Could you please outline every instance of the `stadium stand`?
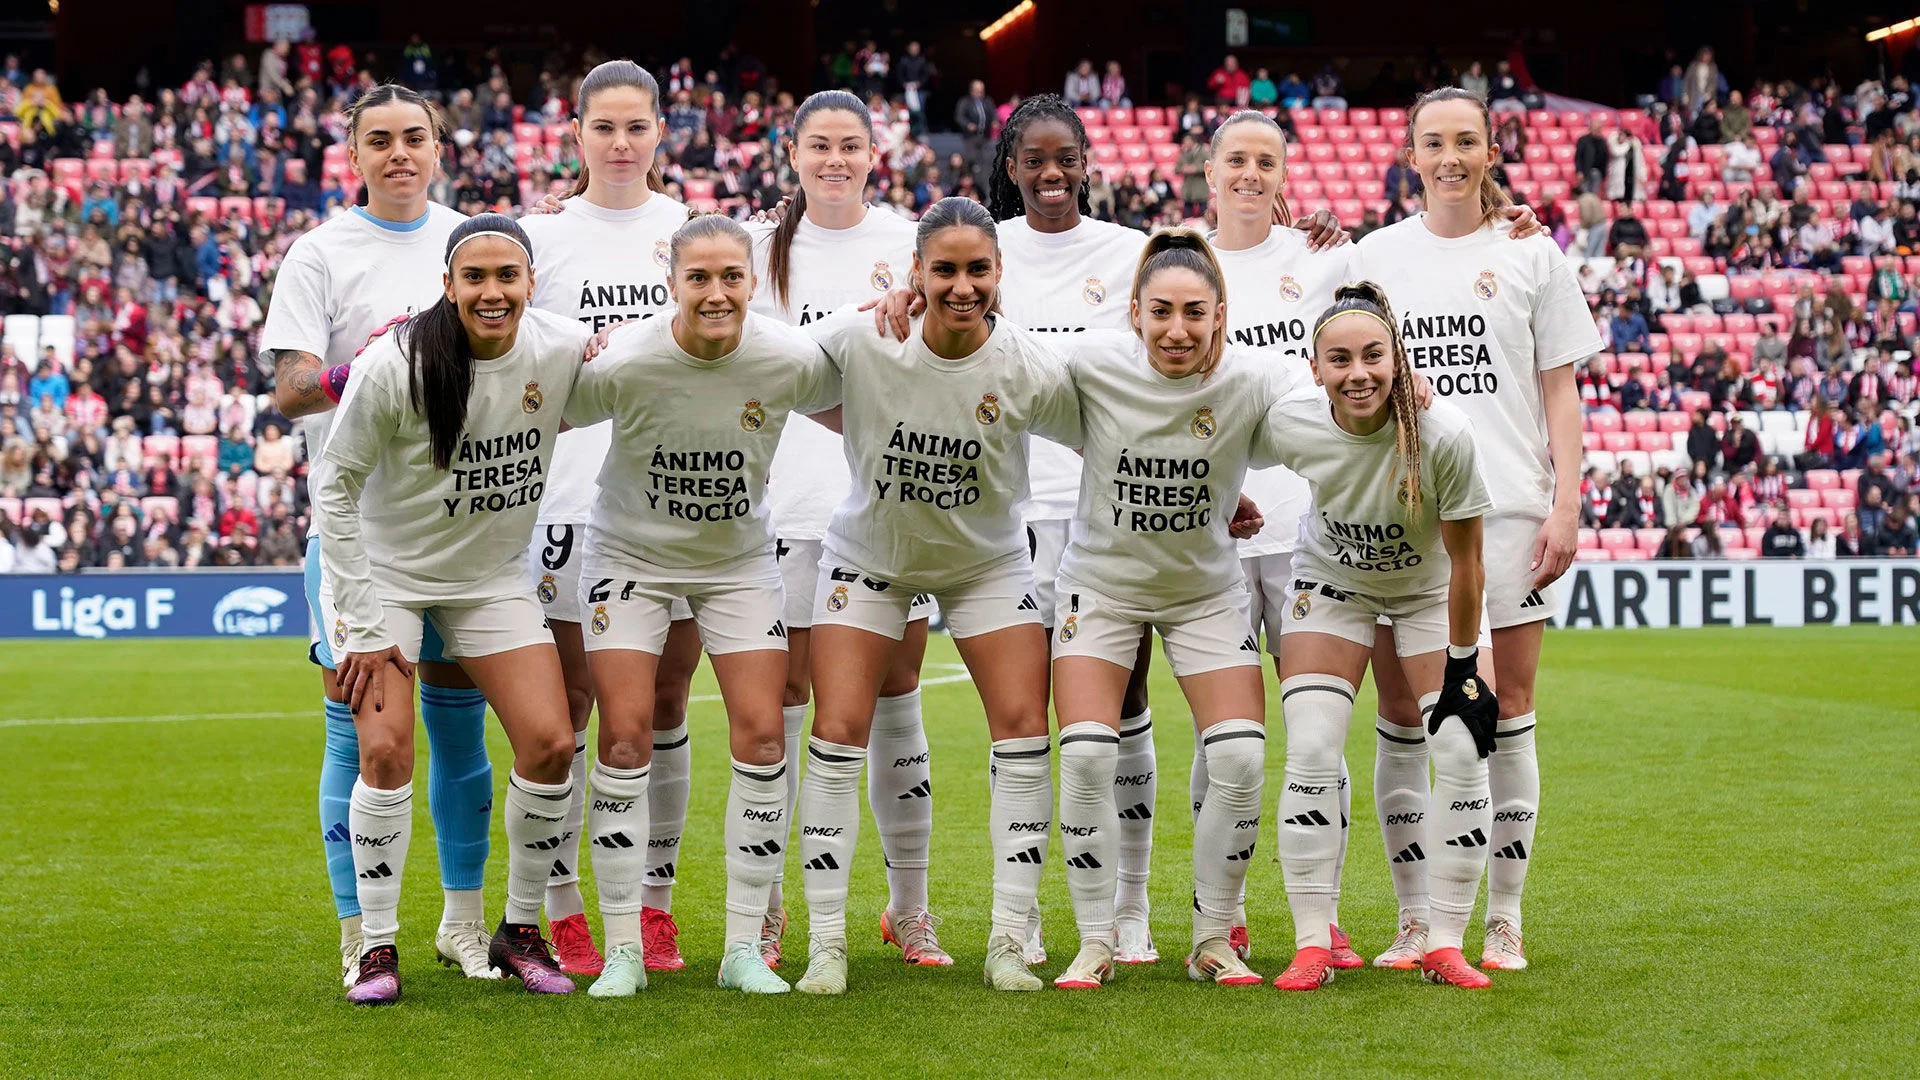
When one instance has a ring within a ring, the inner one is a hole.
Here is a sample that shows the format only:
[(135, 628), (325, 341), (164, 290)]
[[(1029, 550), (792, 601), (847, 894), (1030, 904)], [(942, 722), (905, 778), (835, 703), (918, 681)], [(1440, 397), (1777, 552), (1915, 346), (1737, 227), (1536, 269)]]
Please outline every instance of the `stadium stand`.
[[(1903, 79), (1854, 90), (1765, 82), (1691, 107), (1671, 94), (1647, 108), (1534, 109), (1494, 88), (1503, 185), (1535, 210), (1573, 261), (1608, 349), (1579, 372), (1585, 428), (1583, 560), (1757, 555), (1775, 520), (1799, 531), (1811, 554), (1913, 554), (1886, 508), (1920, 518), (1920, 474), (1914, 460), (1916, 302), (1920, 292), (1920, 108)], [(305, 468), (288, 421), (276, 413), (253, 349), (278, 264), (293, 238), (358, 195), (345, 155), (343, 106), (380, 73), (322, 61), (303, 53), (287, 100), (236, 71), (216, 84), (211, 63), (152, 103), (95, 93), (69, 103), (44, 72), (1, 80), (0, 311), (0, 569), (298, 563), (306, 520)], [(1206, 136), (1251, 90), (1290, 135), (1288, 198), (1296, 215), (1328, 208), (1358, 236), (1417, 212), (1418, 176), (1395, 162), (1407, 121), (1404, 107), (1354, 107), (1289, 75), (1276, 89), (1263, 71), (1258, 82), (1220, 85), (1216, 105), (1082, 104), (1095, 170), (1088, 193), (1096, 215), (1142, 229), (1183, 220), (1183, 138)], [(669, 70), (663, 167), (670, 193), (700, 209), (743, 216), (774, 205), (793, 185), (773, 148), (791, 123), (795, 98), (747, 62), (723, 74)], [(579, 169), (565, 98), (579, 71), (546, 71), (520, 101), (499, 69), (445, 98), (453, 133), (433, 197), (467, 212), (517, 209), (570, 187)], [(881, 145), (872, 198), (906, 216), (948, 194), (977, 195), (988, 161), (934, 150), (921, 97), (863, 77)]]

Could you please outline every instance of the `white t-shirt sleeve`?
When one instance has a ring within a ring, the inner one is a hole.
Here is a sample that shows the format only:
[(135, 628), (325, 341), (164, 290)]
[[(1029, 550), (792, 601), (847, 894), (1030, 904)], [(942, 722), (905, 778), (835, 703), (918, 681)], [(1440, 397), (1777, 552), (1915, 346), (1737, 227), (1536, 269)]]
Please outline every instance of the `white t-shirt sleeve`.
[(329, 278), (326, 267), (310, 243), (296, 243), (289, 251), (277, 275), (271, 304), (262, 333), (260, 349), (263, 353), (276, 350), (298, 350), (326, 359), (331, 338), (332, 321), (329, 315)]
[(361, 498), (366, 480), (398, 428), (405, 391), (392, 385), (394, 375), (402, 366), (389, 363), (362, 363), (355, 368), (353, 384), (338, 410), (324, 457), (331, 467), (322, 471), (322, 480), (315, 499), (320, 508), (321, 562), (347, 633), (345, 652), (374, 652), (394, 644), (388, 636), (361, 533)]
[(794, 411), (806, 415), (827, 411), (842, 403), (842, 391), (840, 370), (821, 346), (802, 341), (799, 345), (805, 351), (800, 368), (796, 388)]
[(837, 376), (844, 376), (851, 350), (857, 346), (857, 339), (853, 336), (863, 332), (870, 336), (878, 337), (872, 325), (870, 313), (859, 311), (857, 305), (850, 304), (836, 310), (832, 314), (805, 325), (804, 330), (823, 349)]
[(1485, 515), (1493, 509), (1492, 500), (1478, 469), (1474, 440), (1470, 429), (1463, 422), (1433, 443), (1433, 456), (1427, 467), (1432, 469), (1433, 489), (1439, 517), (1441, 521), (1461, 521)]
[(585, 364), (571, 391), (563, 415), (564, 422), (571, 428), (584, 428), (608, 420), (613, 416), (614, 365), (603, 356), (596, 362)]
[(1545, 284), (1535, 295), (1531, 319), (1535, 343), (1535, 368), (1544, 371), (1582, 361), (1602, 351), (1603, 344), (1570, 262), (1551, 240), (1539, 236), (1528, 241), (1538, 240), (1547, 247), (1548, 274)]
[(1075, 389), (1068, 361), (1062, 353), (1040, 346), (1031, 357), (1039, 379), (1029, 431), (1069, 449), (1079, 449), (1083, 444), (1078, 394)]

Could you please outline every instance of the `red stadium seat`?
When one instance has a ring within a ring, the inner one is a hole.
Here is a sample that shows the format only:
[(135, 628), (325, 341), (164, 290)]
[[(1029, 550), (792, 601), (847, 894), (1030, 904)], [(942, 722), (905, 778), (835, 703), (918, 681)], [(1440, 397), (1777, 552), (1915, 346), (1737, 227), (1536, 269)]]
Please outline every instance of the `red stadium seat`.
[(1599, 411), (1586, 416), (1586, 422), (1587, 429), (1605, 434), (1619, 432), (1623, 429), (1624, 423), (1621, 417), (1617, 412), (1607, 411)]
[(204, 461), (210, 465), (217, 462), (219, 438), (208, 435), (190, 435), (181, 437), (181, 457), (183, 462)]
[(1392, 143), (1376, 143), (1366, 146), (1368, 160), (1377, 165), (1390, 165), (1398, 156), (1400, 148)]
[(1120, 160), (1120, 153), (1118, 147), (1109, 143), (1095, 143), (1092, 148), (1093, 154), (1096, 164), (1106, 166), (1117, 164)]
[(50, 519), (59, 521), (64, 511), (62, 499), (49, 497), (30, 497), (23, 500), (21, 511), (23, 520), (29, 519), (38, 511), (45, 511)]
[(210, 219), (218, 218), (220, 211), (220, 202), (218, 198), (199, 196), (186, 199), (186, 205), (189, 215), (196, 215)]
[(1611, 552), (1636, 549), (1636, 540), (1633, 530), (1626, 528), (1608, 528), (1599, 530), (1598, 539), (1599, 548)]
[(1142, 136), (1144, 140), (1150, 143), (1159, 143), (1174, 144), (1176, 140), (1176, 134), (1172, 128), (1163, 126), (1151, 126), (1141, 125)]
[(1150, 148), (1152, 159), (1157, 163), (1163, 165), (1172, 165), (1176, 164), (1181, 151), (1179, 144), (1161, 142), (1152, 144)]
[(1635, 434), (1615, 431), (1602, 433), (1602, 449), (1616, 454), (1637, 449), (1639, 443)]
[(1085, 126), (1105, 125), (1107, 116), (1103, 110), (1093, 107), (1081, 107), (1075, 110)]
[(1595, 549), (1578, 549), (1575, 554), (1575, 561), (1589, 562), (1612, 561), (1612, 554), (1606, 550)]
[(1123, 145), (1142, 142), (1143, 138), (1139, 128), (1131, 126), (1114, 126), (1110, 129), (1114, 141)]
[(1158, 127), (1170, 126), (1178, 117), (1168, 116), (1171, 110), (1150, 106), (1134, 108), (1133, 113), (1133, 122), (1143, 127), (1153, 128)]
[(22, 499), (15, 497), (0, 497), (0, 516), (12, 521), (17, 525), (22, 521)]
[(1600, 544), (1596, 530), (1584, 527), (1577, 530), (1577, 550), (1591, 550), (1600, 548)]
[(1643, 552), (1653, 552), (1659, 549), (1665, 538), (1665, 530), (1658, 528), (1643, 528), (1634, 530), (1634, 534), (1637, 548)]
[(1637, 549), (1623, 549), (1610, 552), (1613, 561), (1649, 561), (1652, 557), (1651, 553)]
[(1584, 451), (1597, 451), (1602, 449), (1602, 435), (1592, 431), (1583, 431), (1582, 439)]
[(1668, 451), (1672, 449), (1672, 438), (1669, 434), (1657, 431), (1642, 431), (1634, 434), (1637, 449), (1650, 454)]
[(252, 221), (253, 205), (251, 198), (244, 196), (229, 196), (220, 199), (220, 215), (223, 220), (227, 220), (237, 218), (243, 221)]
[(1151, 151), (1144, 143), (1136, 142), (1123, 142), (1118, 146), (1121, 152), (1122, 160), (1130, 165), (1139, 164), (1146, 164), (1151, 162)]
[(89, 182), (105, 183), (110, 185), (118, 181), (119, 173), (118, 162), (109, 156), (105, 158), (90, 158), (85, 163), (85, 171)]
[(163, 459), (171, 465), (177, 462), (179, 450), (179, 437), (172, 435), (153, 435), (142, 438), (142, 451), (144, 458), (150, 462), (155, 459)]
[(1088, 136), (1089, 142), (1097, 148), (1100, 144), (1111, 142), (1111, 134), (1109, 129), (1103, 125), (1087, 125), (1086, 129)]
[(1751, 548), (1742, 546), (1743, 547), (1725, 547), (1723, 557), (1729, 561), (1742, 561), (1757, 560), (1760, 556), (1759, 552)]
[(150, 160), (131, 158), (119, 161), (119, 183), (130, 184), (136, 182), (146, 182), (150, 180), (155, 168)]
[(1345, 125), (1347, 121), (1347, 115), (1345, 109), (1329, 108), (1318, 110), (1318, 117), (1321, 124), (1326, 126)]
[(1807, 471), (1803, 477), (1806, 487), (1815, 491), (1821, 491), (1834, 489), (1840, 487), (1840, 476), (1831, 469), (1816, 469)]
[(1326, 138), (1324, 129), (1309, 120), (1303, 125), (1297, 125), (1295, 130), (1299, 142), (1309, 146), (1318, 143), (1324, 142)]
[(1347, 122), (1357, 127), (1362, 126), (1374, 125), (1380, 122), (1374, 109), (1367, 108), (1353, 108), (1348, 111)]
[(1820, 505), (1842, 512), (1850, 511), (1856, 508), (1857, 498), (1856, 493), (1853, 489), (1841, 488), (1823, 490), (1818, 493), (1820, 500)]
[(1305, 159), (1310, 162), (1319, 163), (1333, 162), (1336, 157), (1335, 148), (1330, 144), (1322, 142), (1313, 142), (1305, 145)]
[(172, 496), (148, 496), (141, 499), (140, 504), (140, 511), (143, 518), (151, 519), (157, 509), (163, 509), (167, 511), (171, 520), (178, 521), (178, 500)]
[(514, 124), (512, 135), (515, 144), (542, 144), (545, 140), (545, 130), (540, 124), (523, 122)]

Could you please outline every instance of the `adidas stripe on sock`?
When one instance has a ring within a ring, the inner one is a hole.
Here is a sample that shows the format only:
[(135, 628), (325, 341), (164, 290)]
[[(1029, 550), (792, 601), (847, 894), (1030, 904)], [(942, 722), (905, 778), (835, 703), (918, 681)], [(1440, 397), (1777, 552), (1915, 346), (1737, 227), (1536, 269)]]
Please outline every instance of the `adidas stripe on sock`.
[(906, 694), (876, 700), (868, 748), (868, 799), (886, 862), (890, 910), (900, 916), (928, 905), (927, 883), (933, 816), (929, 749), (922, 721), (920, 693), (917, 689)]
[(751, 765), (734, 759), (724, 828), (727, 874), (725, 933), (726, 945), (757, 942), (768, 907), (768, 894), (777, 867), (784, 861), (788, 832), (785, 777), (789, 767), (785, 760), (768, 765)]
[(804, 888), (809, 910), (809, 940), (816, 942), (845, 942), (845, 907), (859, 825), (859, 780), (867, 749), (830, 742), (816, 736), (809, 739), (807, 765), (799, 796), (800, 843)]
[(1146, 920), (1149, 915), (1148, 887), (1153, 839), (1153, 812), (1158, 794), (1151, 711), (1147, 709), (1137, 716), (1121, 718), (1113, 795), (1117, 812), (1118, 844), (1117, 885), (1115, 900), (1116, 916)]
[(585, 815), (586, 781), (588, 766), (587, 731), (576, 731), (575, 736), (575, 753), (570, 768), (572, 787), (563, 829), (574, 838), (557, 853), (548, 879), (545, 897), (545, 909), (549, 922), (584, 913), (584, 901), (578, 884)]
[(1529, 713), (1499, 721), (1496, 730), (1496, 751), (1487, 761), (1494, 812), (1491, 833), (1491, 860), (1488, 867), (1488, 918), (1505, 918), (1518, 927), (1521, 923), (1521, 897), (1533, 849), (1540, 799), (1540, 782), (1534, 731), (1537, 713)]
[(677, 862), (682, 842), (690, 793), (691, 756), (687, 724), (683, 721), (679, 726), (653, 732), (653, 751), (648, 772), (648, 797), (647, 845), (643, 856), (645, 868), (642, 895), (643, 906), (671, 912)]
[(1040, 876), (1048, 852), (1053, 800), (1047, 736), (994, 740), (990, 751), (994, 776), (990, 798), (990, 824), (994, 861), (991, 937), (1007, 935), (1024, 940), (1029, 919), (1036, 906)]
[[(1428, 880), (1431, 917), (1428, 950), (1461, 947), (1486, 865), (1492, 814), (1487, 762), (1480, 758), (1470, 733), (1457, 717), (1446, 717), (1428, 738), (1434, 771), (1434, 783), (1427, 830)], [(1422, 711), (1428, 710), (1439, 697), (1437, 693), (1421, 697)]]
[(1401, 727), (1377, 716), (1374, 788), (1377, 815), (1402, 922), (1411, 919), (1428, 920), (1427, 869), (1424, 847), (1430, 790), (1427, 743), (1424, 727)]
[(557, 784), (541, 784), (511, 772), (505, 802), (505, 831), (509, 847), (507, 895), (504, 920), (508, 924), (537, 924), (549, 876), (576, 838), (564, 828), (573, 784), (570, 775)]
[(1237, 913), (1248, 869), (1257, 848), (1265, 753), (1265, 734), (1261, 725), (1249, 719), (1228, 719), (1214, 724), (1199, 735), (1209, 777), (1206, 795), (1195, 824), (1194, 851), (1194, 939), (1196, 944), (1211, 937), (1225, 937)]
[(404, 866), (410, 842), (412, 813), (412, 786), (409, 782), (394, 789), (374, 789), (362, 778), (356, 780), (349, 800), (348, 827), (352, 835), (353, 861), (362, 920), (362, 951), (394, 943), (398, 928), (398, 910)]
[(1278, 843), (1288, 901), (1293, 915), (1297, 948), (1330, 948), (1344, 821), (1341, 809), (1342, 750), (1351, 718), (1355, 689), (1349, 682), (1330, 674), (1295, 675), (1280, 684), (1286, 739), (1285, 780), (1277, 808), (1280, 819)]
[(647, 866), (650, 765), (631, 770), (612, 768), (603, 761), (595, 763), (590, 774), (590, 790), (586, 827), (607, 946), (640, 942), (640, 891)]
[(1060, 773), (1059, 822), (1068, 887), (1082, 941), (1105, 939), (1114, 929), (1119, 841), (1119, 820), (1115, 805), (1115, 773), (1121, 738), (1115, 730), (1100, 723), (1082, 721), (1063, 728), (1059, 736)]

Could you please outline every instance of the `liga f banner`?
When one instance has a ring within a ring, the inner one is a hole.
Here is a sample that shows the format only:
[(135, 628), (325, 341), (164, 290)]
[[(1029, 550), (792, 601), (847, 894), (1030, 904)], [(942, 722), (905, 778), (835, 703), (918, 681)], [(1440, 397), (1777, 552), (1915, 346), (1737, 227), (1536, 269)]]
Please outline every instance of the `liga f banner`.
[(1560, 608), (1551, 625), (1572, 629), (1652, 627), (1870, 625), (1920, 625), (1920, 561), (1881, 559), (1809, 562), (1801, 559), (1736, 561), (1577, 562), (1557, 584)]

